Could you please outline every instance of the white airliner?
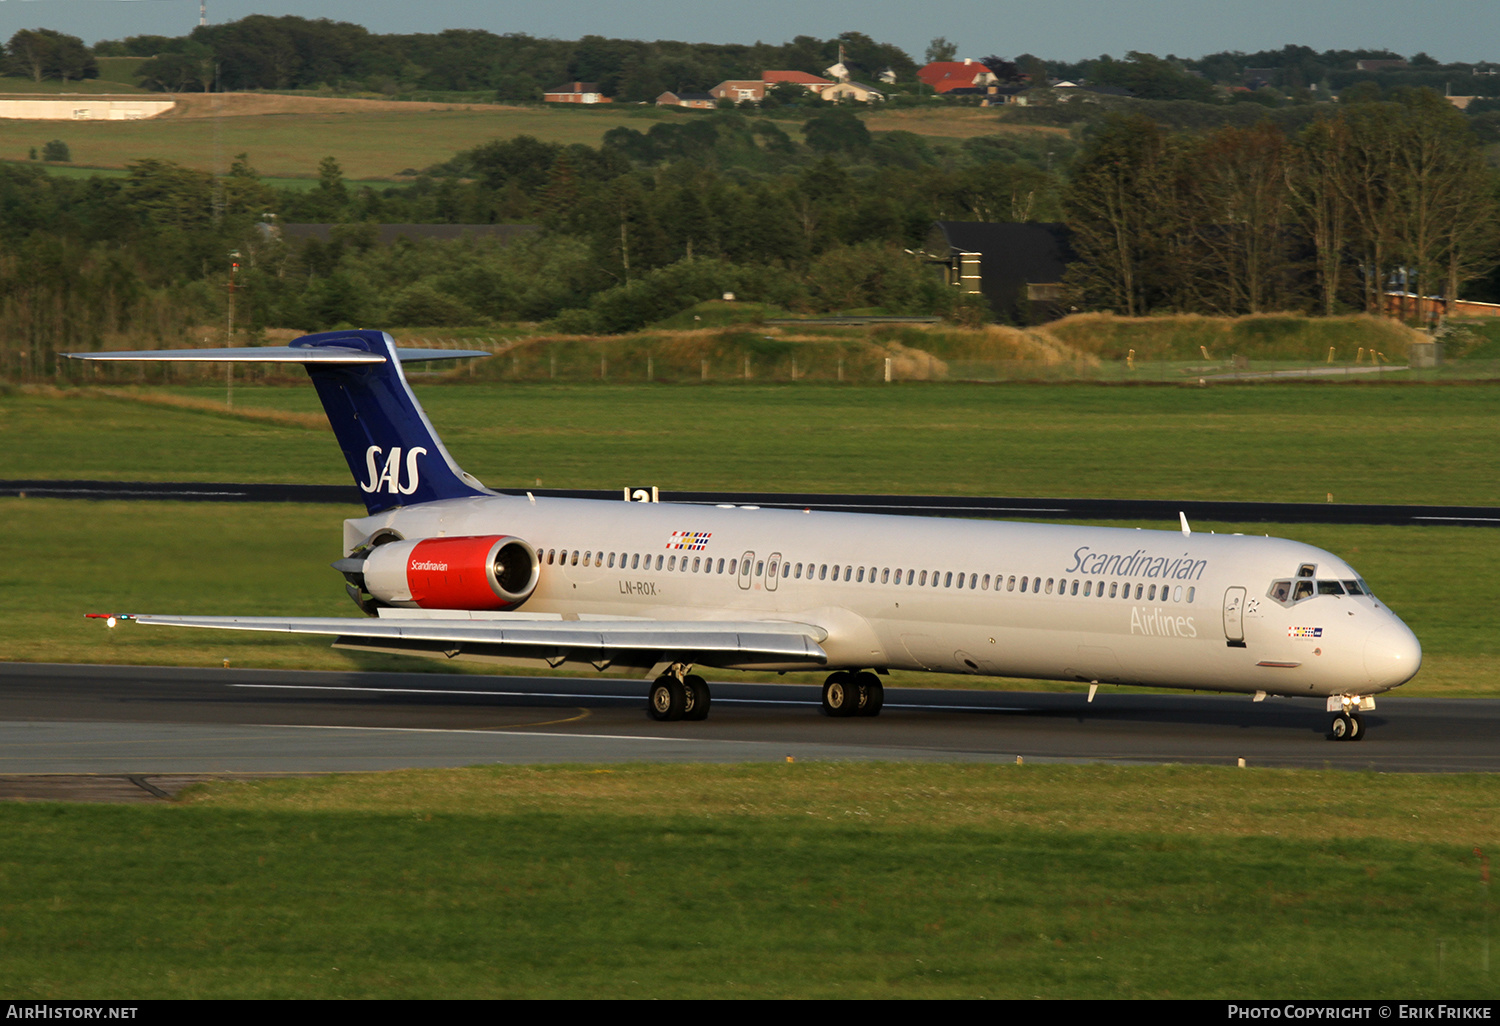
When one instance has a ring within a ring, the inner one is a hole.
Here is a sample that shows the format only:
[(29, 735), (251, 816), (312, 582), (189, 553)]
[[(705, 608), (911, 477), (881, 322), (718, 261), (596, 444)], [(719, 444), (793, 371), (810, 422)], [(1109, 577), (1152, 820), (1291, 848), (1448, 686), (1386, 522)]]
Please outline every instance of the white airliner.
[(478, 356), (485, 353), (398, 349), (389, 333), (361, 330), (306, 335), (286, 347), (73, 354), (80, 359), (303, 363), (309, 372), (368, 508), (368, 516), (344, 521), (344, 557), (335, 563), (364, 618), (282, 618), (138, 615), (140, 624), (330, 635), (337, 647), (516, 664), (579, 665), (640, 671), (651, 682), (647, 709), (656, 720), (704, 719), (712, 696), (694, 667), (785, 671), (832, 670), (823, 687), (823, 710), (831, 716), (878, 715), (883, 702), (882, 674), (897, 669), (1072, 681), (1100, 683), (1326, 698), (1333, 739), (1359, 739), (1374, 695), (1407, 682), (1421, 665), (1419, 640), (1345, 561), (1323, 550), (1289, 540), (1227, 535), (1164, 531), (500, 495), (458, 468), (405, 381), (400, 362)]

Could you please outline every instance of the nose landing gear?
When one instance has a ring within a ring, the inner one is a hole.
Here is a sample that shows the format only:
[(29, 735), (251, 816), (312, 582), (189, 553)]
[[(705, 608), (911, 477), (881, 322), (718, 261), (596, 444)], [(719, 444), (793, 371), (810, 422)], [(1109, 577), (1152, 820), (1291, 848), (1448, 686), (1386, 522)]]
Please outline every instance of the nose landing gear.
[(1376, 707), (1372, 696), (1342, 695), (1328, 697), (1327, 710), (1334, 713), (1329, 734), (1330, 740), (1341, 741), (1363, 741), (1366, 731), (1359, 713), (1372, 710)]

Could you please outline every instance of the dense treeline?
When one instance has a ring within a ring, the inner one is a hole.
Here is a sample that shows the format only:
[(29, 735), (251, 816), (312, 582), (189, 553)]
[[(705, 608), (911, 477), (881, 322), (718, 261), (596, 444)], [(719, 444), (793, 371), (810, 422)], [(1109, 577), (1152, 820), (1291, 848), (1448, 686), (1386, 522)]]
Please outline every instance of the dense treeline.
[[(704, 91), (724, 79), (751, 78), (770, 68), (822, 73), (842, 55), (854, 78), (873, 81), (887, 70), (895, 75), (897, 93), (913, 89), (917, 62), (902, 49), (854, 31), (826, 40), (803, 35), (783, 44), (717, 44), (613, 39), (597, 36), (560, 40), (474, 30), (450, 30), (429, 34), (373, 34), (360, 25), (288, 16), (253, 15), (232, 23), (202, 26), (181, 37), (145, 35), (100, 42), (90, 52), (78, 38), (43, 29), (18, 31), (6, 48), (3, 74), (76, 80), (97, 75), (96, 56), (150, 57), (140, 71), (145, 86), (170, 91), (333, 88), (395, 94), (420, 91), (490, 93), (500, 100), (535, 100), (543, 89), (571, 79), (598, 82), (605, 94), (623, 101), (649, 100), (665, 90)], [(1007, 63), (1037, 84), (1046, 76), (1122, 88), (1145, 99), (1215, 101), (1244, 98), (1268, 105), (1326, 99), (1360, 83), (1380, 89), (1427, 87), (1454, 95), (1500, 97), (1500, 78), (1492, 65), (1444, 64), (1420, 52), (1403, 65), (1359, 70), (1360, 61), (1401, 62), (1401, 55), (1385, 50), (1326, 50), (1291, 45), (1257, 53), (1226, 51), (1192, 59), (1132, 52), (1119, 59), (1107, 55), (1075, 63), (1048, 61), (1026, 53)], [(934, 39), (923, 60), (981, 56), (963, 53), (945, 39)], [(1225, 94), (1249, 85), (1255, 92)]]
[(1344, 104), (1291, 136), (1272, 123), (1193, 136), (1170, 135), (1147, 117), (1114, 118), (1088, 142), (1072, 170), (1064, 202), (1081, 261), (1072, 271), (1079, 303), (1135, 315), (1168, 310), (1234, 314), (1310, 307), (1328, 315), (1342, 308), (1381, 312), (1386, 291), (1407, 290), (1430, 296), (1458, 297), (1463, 285), (1492, 271), (1497, 259), (1497, 175), (1487, 167), (1463, 116), (1436, 94), (1423, 89), (1394, 102)]
[(99, 55), (151, 57), (139, 72), (147, 87), (172, 91), (272, 89), (297, 89), (326, 86), (390, 93), (418, 91), (492, 91), (500, 100), (537, 100), (543, 89), (571, 80), (597, 81), (605, 94), (624, 101), (648, 100), (667, 90), (705, 91), (724, 79), (757, 78), (767, 67), (818, 73), (836, 61), (842, 44), (849, 65), (871, 78), (888, 69), (910, 82), (916, 67), (903, 50), (852, 31), (827, 41), (800, 35), (787, 44), (724, 45), (611, 39), (594, 35), (571, 41), (471, 30), (449, 30), (434, 34), (376, 35), (357, 25), (322, 20), (254, 15), (232, 23), (198, 27), (187, 37), (140, 36), (96, 46)]

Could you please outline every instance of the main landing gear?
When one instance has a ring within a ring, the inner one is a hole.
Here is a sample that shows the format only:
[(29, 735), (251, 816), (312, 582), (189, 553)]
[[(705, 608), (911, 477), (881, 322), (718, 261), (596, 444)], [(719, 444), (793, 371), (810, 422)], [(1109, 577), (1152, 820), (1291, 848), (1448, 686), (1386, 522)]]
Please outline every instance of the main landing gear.
[(827, 678), (823, 687), (822, 700), (822, 710), (825, 715), (836, 717), (863, 716), (871, 717), (879, 715), (884, 701), (883, 684), (877, 675), (868, 671), (853, 672), (845, 671), (836, 671)]
[(1327, 710), (1334, 713), (1329, 736), (1332, 741), (1363, 741), (1366, 731), (1359, 713), (1372, 710), (1376, 707), (1372, 696), (1344, 695), (1328, 697)]
[(707, 682), (700, 676), (686, 673), (688, 667), (678, 664), (654, 681), (649, 696), (648, 711), (651, 718), (658, 721), (687, 720), (703, 720), (707, 718), (711, 705), (711, 694)]

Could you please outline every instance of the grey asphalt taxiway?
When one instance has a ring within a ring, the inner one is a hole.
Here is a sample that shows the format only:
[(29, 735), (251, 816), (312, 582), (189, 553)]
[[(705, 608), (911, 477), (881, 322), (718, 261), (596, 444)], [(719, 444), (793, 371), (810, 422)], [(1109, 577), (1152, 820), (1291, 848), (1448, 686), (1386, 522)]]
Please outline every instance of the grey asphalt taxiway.
[(1364, 718), (1368, 738), (1355, 743), (1326, 740), (1329, 718), (1320, 700), (1147, 694), (1103, 687), (1091, 705), (1084, 694), (888, 688), (884, 713), (873, 719), (829, 719), (818, 712), (819, 689), (803, 685), (714, 682), (712, 714), (705, 722), (658, 723), (645, 714), (645, 682), (618, 678), (509, 677), (420, 673), (352, 673), (0, 663), (0, 777), (13, 782), (48, 775), (106, 775), (153, 789), (151, 781), (175, 775), (307, 773), (503, 763), (874, 760), (1186, 763), (1416, 772), (1492, 772), (1500, 770), (1500, 701), (1385, 697)]

